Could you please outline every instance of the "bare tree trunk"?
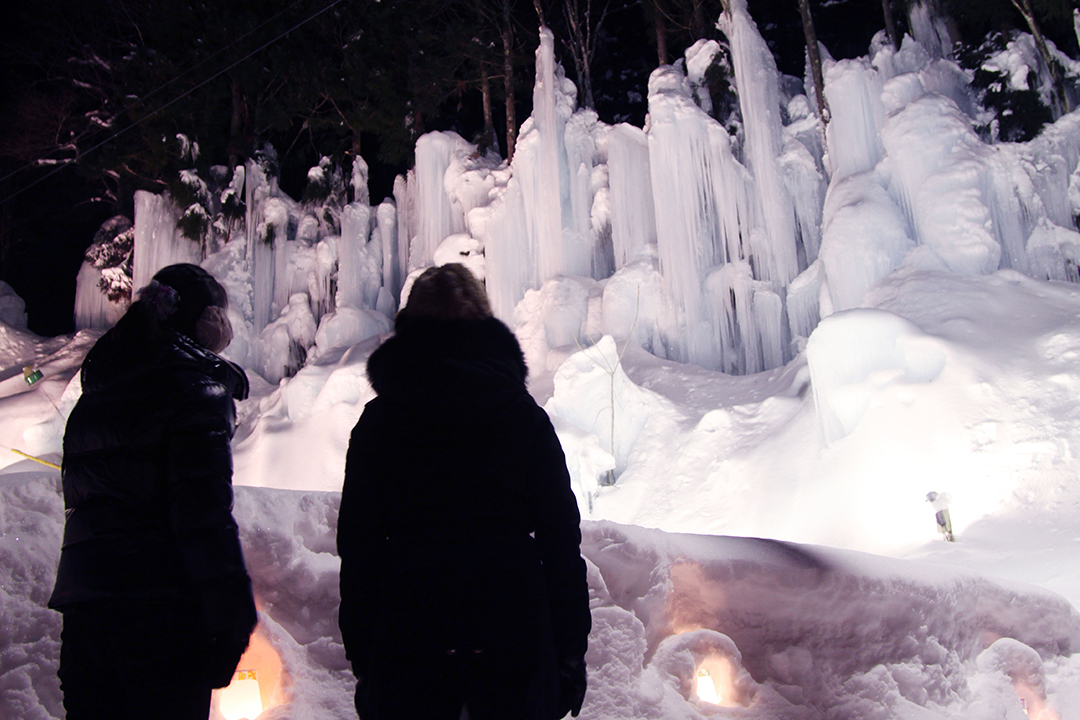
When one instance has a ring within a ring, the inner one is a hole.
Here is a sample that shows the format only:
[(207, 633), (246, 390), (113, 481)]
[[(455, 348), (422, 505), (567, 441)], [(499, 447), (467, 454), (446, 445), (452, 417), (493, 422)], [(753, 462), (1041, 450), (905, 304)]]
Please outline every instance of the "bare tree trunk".
[(539, 22), (541, 27), (547, 27), (545, 16), (540, 0), (533, 0), (534, 7), (538, 17)]
[(482, 72), (481, 85), (484, 125), (484, 136), (494, 136), (494, 130), (492, 112), (492, 104), (490, 80), (486, 72)]
[(666, 34), (663, 19), (663, 15), (657, 2), (653, 2), (654, 14), (654, 26), (656, 37), (658, 61), (659, 65), (667, 65), (669, 60), (666, 39)]
[(591, 74), (592, 42), (595, 29), (592, 25), (591, 9), (591, 0), (586, 0), (585, 21), (584, 27), (581, 22), (579, 0), (564, 0), (563, 10), (569, 26), (571, 37), (569, 44), (577, 76), (579, 80), (579, 98), (584, 107), (591, 109), (595, 108), (591, 82)]
[(693, 0), (692, 7), (691, 26), (692, 40), (700, 39), (706, 37), (706, 27), (704, 7), (702, 0)]
[(882, 0), (882, 4), (885, 26), (887, 35), (894, 50), (899, 51), (901, 46), (900, 39), (897, 32), (892, 12), (890, 0)]
[(1070, 109), (1067, 95), (1059, 66), (1053, 61), (1029, 0), (1012, 0), (1012, 3), (1024, 18), (1033, 36), (1039, 52), (1047, 66), (1051, 76), (1057, 103), (1059, 116), (1068, 113)]
[(506, 123), (506, 149), (508, 161), (513, 159), (517, 137), (514, 80), (512, 62), (513, 40), (513, 31), (510, 13), (510, 0), (502, 0), (502, 24), (500, 32), (503, 48), (503, 70), (504, 92)]
[(830, 113), (824, 91), (824, 83), (820, 53), (812, 18), (807, 0), (799, 0), (799, 10), (801, 15), (808, 55), (815, 91), (817, 98), (818, 112), (823, 124), (827, 125), (830, 118)]
[(230, 85), (232, 106), (231, 110), (230, 133), (228, 148), (228, 160), (231, 171), (238, 165), (241, 149), (241, 135), (243, 128), (244, 107), (242, 90), (239, 81), (233, 80)]

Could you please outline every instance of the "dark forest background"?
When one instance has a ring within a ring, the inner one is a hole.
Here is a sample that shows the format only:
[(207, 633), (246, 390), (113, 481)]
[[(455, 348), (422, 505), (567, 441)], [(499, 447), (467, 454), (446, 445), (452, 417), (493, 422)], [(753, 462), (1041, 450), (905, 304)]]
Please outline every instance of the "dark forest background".
[[(410, 167), (416, 137), (431, 130), (452, 130), (507, 157), (518, 127), (530, 115), (538, 25), (552, 27), (561, 64), (579, 88), (579, 105), (593, 107), (604, 122), (644, 123), (648, 74), (659, 64), (676, 61), (699, 38), (726, 41), (714, 26), (723, 9), (721, 0), (254, 0), (168, 2), (160, 0), (54, 0), (48, 3), (27, 2), (7, 11), (0, 38), (0, 274), (26, 302), (31, 331), (48, 336), (71, 332), (76, 273), (100, 223), (118, 214), (132, 216), (134, 191), (171, 189), (181, 168), (239, 165), (268, 144), (278, 151), (281, 187), (296, 199), (303, 195), (309, 169), (325, 156), (347, 170), (358, 154), (369, 164), (371, 201), (391, 195), (394, 177)], [(1075, 0), (947, 0), (941, 10), (960, 45), (956, 56), (974, 70), (986, 53), (1019, 29), (1028, 30), (1022, 10), (1032, 9), (1046, 36), (1071, 57), (1078, 57), (1072, 17)], [(905, 0), (808, 0), (818, 39), (835, 59), (864, 55), (889, 13), (901, 35), (905, 26)], [(807, 46), (797, 0), (750, 0), (750, 11), (785, 74), (803, 78)], [(1013, 114), (1024, 122), (1009, 139), (1027, 139), (1051, 116), (1037, 108)], [(731, 93), (721, 63), (710, 77), (714, 99)], [(177, 134), (198, 143), (199, 155), (193, 162)]]

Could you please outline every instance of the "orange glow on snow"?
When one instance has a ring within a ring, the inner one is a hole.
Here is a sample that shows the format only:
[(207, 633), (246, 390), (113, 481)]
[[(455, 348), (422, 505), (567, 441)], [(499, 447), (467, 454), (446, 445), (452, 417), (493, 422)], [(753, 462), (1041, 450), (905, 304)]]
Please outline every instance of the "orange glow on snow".
[(220, 716), (227, 720), (254, 720), (268, 709), (284, 704), (289, 700), (287, 690), (289, 679), (279, 655), (259, 626), (252, 636), (248, 648), (242, 656), (232, 682), (228, 687), (215, 691), (214, 701)]

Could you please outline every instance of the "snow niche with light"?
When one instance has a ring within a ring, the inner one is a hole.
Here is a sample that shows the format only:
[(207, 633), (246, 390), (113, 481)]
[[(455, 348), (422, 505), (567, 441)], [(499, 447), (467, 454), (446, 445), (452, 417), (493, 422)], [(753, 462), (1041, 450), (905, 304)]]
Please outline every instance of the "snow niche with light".
[(707, 714), (721, 708), (748, 707), (756, 694), (756, 683), (742, 665), (741, 653), (729, 637), (715, 630), (699, 629), (681, 633), (665, 638), (657, 648), (650, 666), (666, 684), (673, 685), (683, 697)]
[(209, 720), (255, 720), (274, 708), (288, 704), (289, 698), (289, 688), (291, 681), (281, 657), (264, 625), (261, 621), (253, 633), (248, 647), (238, 663), (237, 670), (229, 686), (214, 691), (210, 716)]

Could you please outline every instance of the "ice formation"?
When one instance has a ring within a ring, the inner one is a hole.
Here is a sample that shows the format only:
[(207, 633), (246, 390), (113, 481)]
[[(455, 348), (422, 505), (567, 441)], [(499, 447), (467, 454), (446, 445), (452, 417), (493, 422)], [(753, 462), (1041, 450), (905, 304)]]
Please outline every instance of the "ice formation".
[[(973, 130), (977, 110), (961, 69), (948, 57), (947, 32), (929, 4), (910, 9), (912, 30), (898, 50), (877, 38), (866, 57), (836, 61), (825, 55), (825, 87), (832, 118), (825, 128), (791, 79), (782, 78), (742, 0), (719, 19), (726, 36), (742, 122), (733, 134), (712, 118), (704, 75), (719, 52), (715, 41), (694, 44), (680, 63), (656, 69), (650, 79), (647, 127), (605, 126), (592, 111), (575, 110), (576, 90), (554, 58), (554, 35), (540, 30), (533, 114), (521, 128), (513, 163), (506, 163), (451, 132), (428, 133), (416, 142), (416, 167), (395, 182), (393, 197), (373, 205), (367, 196), (367, 167), (358, 158), (349, 177), (352, 200), (302, 206), (279, 191), (269, 148), (236, 172), (211, 208), (215, 236), (200, 246), (175, 230), (180, 211), (164, 196), (137, 195), (134, 287), (167, 261), (202, 261), (216, 268), (234, 298), (238, 340), (231, 354), (269, 379), (288, 377), (325, 350), (308, 326), (327, 324), (326, 348), (378, 329), (370, 313), (392, 318), (411, 275), (429, 265), (462, 260), (485, 280), (495, 314), (516, 329), (535, 368), (548, 369), (607, 333), (620, 343), (628, 339), (656, 356), (735, 374), (752, 374), (782, 366), (796, 357), (823, 317), (861, 306), (866, 292), (905, 264), (974, 276), (1012, 268), (1042, 279), (1077, 280), (1080, 249), (1074, 216), (1080, 213), (1080, 115), (1065, 115), (1028, 144), (988, 144)], [(590, 288), (572, 317), (547, 312), (539, 322), (519, 307), (573, 288)], [(1022, 34), (996, 62), (1017, 79), (1034, 60)], [(109, 309), (94, 303), (94, 278), (84, 269), (78, 311), (96, 326)], [(343, 196), (342, 173), (323, 158), (308, 179)], [(243, 221), (225, 220), (213, 213), (239, 202)], [(306, 297), (310, 318), (301, 319), (299, 294)], [(230, 248), (241, 237), (244, 251)]]

